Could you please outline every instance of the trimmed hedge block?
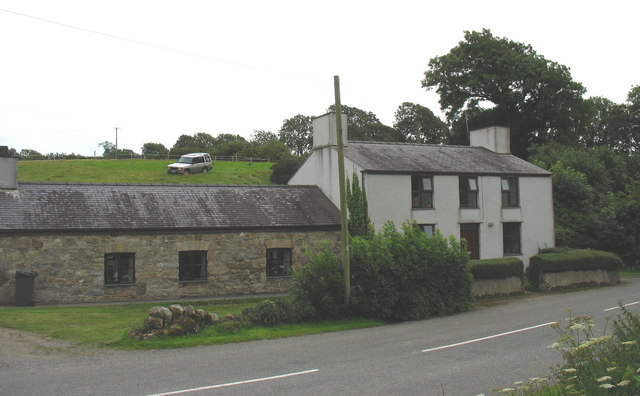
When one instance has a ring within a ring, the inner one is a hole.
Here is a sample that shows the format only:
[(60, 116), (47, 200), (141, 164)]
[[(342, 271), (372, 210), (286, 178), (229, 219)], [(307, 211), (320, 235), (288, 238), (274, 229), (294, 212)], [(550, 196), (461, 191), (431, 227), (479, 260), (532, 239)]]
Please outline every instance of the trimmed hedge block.
[[(528, 275), (534, 287), (539, 288), (541, 283), (542, 276), (546, 273), (553, 273), (573, 271), (613, 271), (617, 272), (622, 267), (623, 263), (617, 255), (607, 252), (589, 249), (578, 250), (576, 249), (553, 249), (547, 253), (543, 251), (532, 257), (529, 262)], [(585, 282), (577, 282), (582, 284)]]
[(523, 263), (518, 257), (504, 257), (502, 258), (475, 260), (469, 260), (470, 270), (474, 280), (480, 280), (497, 279), (513, 277), (518, 277), (522, 282), (524, 275)]

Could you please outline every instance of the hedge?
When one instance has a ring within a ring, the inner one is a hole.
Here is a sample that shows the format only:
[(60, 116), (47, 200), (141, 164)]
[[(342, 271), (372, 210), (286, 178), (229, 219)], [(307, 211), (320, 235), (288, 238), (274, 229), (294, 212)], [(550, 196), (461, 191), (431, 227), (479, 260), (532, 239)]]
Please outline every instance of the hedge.
[(529, 278), (535, 288), (539, 287), (540, 273), (545, 272), (579, 271), (590, 270), (617, 270), (623, 267), (622, 260), (616, 255), (612, 253), (603, 251), (588, 249), (579, 250), (577, 249), (557, 249), (547, 253), (542, 252), (530, 258), (528, 270), (527, 270)]
[(502, 258), (476, 260), (470, 260), (469, 263), (471, 273), (473, 276), (474, 280), (499, 279), (513, 277), (517, 277), (522, 281), (524, 277), (523, 261), (516, 257), (504, 257)]

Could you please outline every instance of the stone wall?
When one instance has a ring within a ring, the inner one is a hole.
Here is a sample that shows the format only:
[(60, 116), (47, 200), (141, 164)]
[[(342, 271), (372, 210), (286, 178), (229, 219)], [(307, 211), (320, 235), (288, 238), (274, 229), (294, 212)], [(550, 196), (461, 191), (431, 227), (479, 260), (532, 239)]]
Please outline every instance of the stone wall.
[(478, 280), (474, 279), (472, 286), (472, 295), (475, 297), (502, 296), (507, 295), (520, 294), (524, 293), (524, 287), (520, 278), (513, 275), (512, 277), (496, 279), (482, 279)]
[[(318, 251), (323, 241), (328, 241), (337, 247), (340, 239), (340, 231), (313, 231), (275, 232), (246, 232), (171, 234), (52, 234), (43, 235), (0, 236), (0, 304), (13, 304), (15, 300), (15, 272), (22, 270), (35, 271), (34, 302), (38, 304), (161, 299), (175, 299), (183, 297), (200, 297), (282, 292), (286, 291), (288, 278), (266, 278), (266, 248), (292, 248), (294, 267), (302, 265), (307, 261), (305, 250)], [(104, 278), (105, 253), (135, 253), (135, 285), (105, 285)], [(179, 282), (178, 263), (178, 251), (201, 250), (207, 251), (208, 280), (185, 282)]]
[(540, 275), (539, 290), (549, 290), (566, 288), (583, 286), (602, 285), (615, 285), (620, 283), (620, 276), (618, 270), (587, 270), (583, 271), (543, 272)]

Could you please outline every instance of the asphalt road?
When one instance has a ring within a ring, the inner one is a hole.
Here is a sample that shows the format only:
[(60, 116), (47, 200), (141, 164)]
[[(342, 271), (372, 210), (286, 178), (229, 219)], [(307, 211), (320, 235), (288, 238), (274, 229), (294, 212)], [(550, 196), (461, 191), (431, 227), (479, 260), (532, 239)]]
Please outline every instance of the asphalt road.
[(550, 322), (563, 321), (570, 315), (592, 315), (599, 330), (603, 329), (605, 317), (617, 315), (619, 302), (626, 303), (633, 312), (640, 312), (640, 277), (626, 278), (621, 285), (571, 292), (529, 295), (481, 306), (470, 312), (452, 316), (366, 329), (275, 340), (161, 351), (81, 353), (75, 356), (53, 354), (30, 358), (21, 358), (0, 364), (0, 395), (155, 395), (159, 394), (194, 395), (460, 395), (492, 394), (494, 388), (512, 386), (513, 382), (548, 375), (549, 368), (562, 362), (557, 350), (546, 348), (557, 339), (557, 332), (549, 326)]

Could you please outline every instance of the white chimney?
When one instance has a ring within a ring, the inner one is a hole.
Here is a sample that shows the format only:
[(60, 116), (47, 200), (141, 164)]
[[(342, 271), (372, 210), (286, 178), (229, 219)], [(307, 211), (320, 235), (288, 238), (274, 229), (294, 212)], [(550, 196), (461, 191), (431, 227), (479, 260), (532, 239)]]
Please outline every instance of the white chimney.
[(18, 159), (14, 157), (9, 156), (8, 147), (6, 146), (0, 146), (0, 190), (17, 190), (17, 163)]
[[(318, 117), (313, 120), (313, 149), (317, 149), (329, 146), (337, 146), (336, 115), (335, 113), (328, 113)], [(341, 117), (343, 145), (347, 145), (347, 116), (342, 113)]]
[(470, 132), (470, 146), (479, 147), (483, 147), (500, 154), (510, 154), (510, 127), (502, 127), (494, 126), (488, 128), (476, 130)]

